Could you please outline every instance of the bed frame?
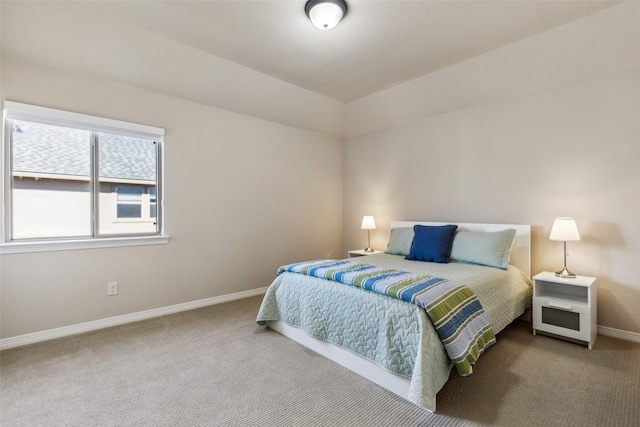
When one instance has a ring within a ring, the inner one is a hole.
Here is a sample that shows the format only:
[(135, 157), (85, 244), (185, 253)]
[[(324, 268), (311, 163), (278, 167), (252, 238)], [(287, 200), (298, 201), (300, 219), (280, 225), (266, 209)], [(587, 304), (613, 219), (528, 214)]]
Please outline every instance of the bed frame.
[[(391, 373), (374, 363), (362, 358), (348, 350), (334, 344), (314, 338), (306, 334), (303, 330), (280, 321), (269, 321), (268, 326), (274, 330), (367, 379), (396, 394), (405, 399), (408, 399), (410, 380)], [(458, 230), (491, 232), (512, 228), (517, 231), (511, 253), (510, 264), (517, 267), (530, 277), (530, 225), (456, 223), (392, 221), (391, 228), (413, 227), (415, 225), (441, 225), (454, 224), (458, 225)]]

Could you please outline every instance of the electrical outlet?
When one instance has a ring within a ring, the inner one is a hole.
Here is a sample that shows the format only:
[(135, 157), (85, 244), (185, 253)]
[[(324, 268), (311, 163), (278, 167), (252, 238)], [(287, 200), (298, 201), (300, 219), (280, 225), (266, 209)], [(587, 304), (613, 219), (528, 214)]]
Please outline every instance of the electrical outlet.
[(326, 256), (327, 259), (330, 259), (331, 257), (331, 253), (327, 253)]
[(108, 296), (117, 295), (118, 293), (118, 282), (108, 282), (107, 285), (107, 294)]

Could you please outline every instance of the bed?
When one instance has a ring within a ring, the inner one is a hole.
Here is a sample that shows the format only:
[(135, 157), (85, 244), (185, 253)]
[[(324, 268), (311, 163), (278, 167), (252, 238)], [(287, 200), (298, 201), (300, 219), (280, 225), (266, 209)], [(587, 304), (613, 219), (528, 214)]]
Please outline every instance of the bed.
[[(265, 325), (425, 409), (436, 411), (436, 394), (446, 382), (453, 366), (435, 329), (424, 310), (414, 304), (332, 281), (285, 271), (279, 274), (267, 290), (257, 316), (257, 323)], [(449, 226), (453, 223), (393, 221), (387, 252), (348, 260), (362, 264), (450, 279), (463, 284), (474, 291), (496, 335), (531, 306), (530, 255), (530, 225), (459, 223), (450, 246), (450, 262), (425, 262), (406, 259), (406, 252), (414, 250), (418, 231)]]

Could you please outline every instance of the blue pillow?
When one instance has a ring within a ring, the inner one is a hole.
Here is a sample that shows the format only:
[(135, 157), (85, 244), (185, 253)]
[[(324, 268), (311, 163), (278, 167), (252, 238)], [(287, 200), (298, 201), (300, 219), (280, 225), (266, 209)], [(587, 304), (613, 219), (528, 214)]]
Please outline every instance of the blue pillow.
[(410, 251), (406, 258), (408, 260), (424, 261), (448, 264), (454, 236), (458, 225), (431, 226), (414, 225), (414, 236)]

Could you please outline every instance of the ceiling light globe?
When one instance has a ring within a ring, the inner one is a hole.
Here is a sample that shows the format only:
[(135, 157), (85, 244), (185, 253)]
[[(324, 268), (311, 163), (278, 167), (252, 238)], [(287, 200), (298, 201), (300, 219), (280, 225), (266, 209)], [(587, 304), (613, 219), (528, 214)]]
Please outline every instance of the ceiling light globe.
[(337, 0), (310, 0), (307, 4), (305, 8), (306, 13), (313, 25), (322, 30), (329, 30), (335, 27), (345, 15), (347, 8), (346, 3), (341, 0), (335, 1)]

